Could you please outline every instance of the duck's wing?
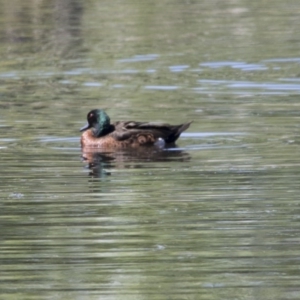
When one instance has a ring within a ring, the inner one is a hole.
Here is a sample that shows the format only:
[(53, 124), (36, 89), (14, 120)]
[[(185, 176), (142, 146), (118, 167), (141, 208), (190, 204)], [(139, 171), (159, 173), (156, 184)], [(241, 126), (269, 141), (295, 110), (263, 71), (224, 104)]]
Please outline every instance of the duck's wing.
[(114, 132), (114, 136), (119, 140), (125, 140), (134, 137), (142, 136), (146, 137), (149, 142), (155, 142), (158, 138), (162, 138), (167, 143), (172, 143), (176, 141), (182, 132), (186, 130), (190, 126), (191, 122), (186, 123), (178, 125), (171, 125), (166, 123), (146, 122), (140, 122), (130, 121), (124, 122), (120, 121), (113, 124), (115, 128)]

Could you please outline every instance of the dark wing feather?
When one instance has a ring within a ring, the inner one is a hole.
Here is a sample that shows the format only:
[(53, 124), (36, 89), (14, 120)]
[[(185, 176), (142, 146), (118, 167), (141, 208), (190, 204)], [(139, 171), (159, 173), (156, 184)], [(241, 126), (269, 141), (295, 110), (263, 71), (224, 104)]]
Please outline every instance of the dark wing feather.
[(186, 123), (178, 125), (172, 125), (164, 123), (146, 122), (140, 122), (130, 121), (124, 122), (120, 121), (113, 124), (115, 129), (113, 133), (114, 137), (118, 140), (125, 140), (130, 138), (134, 136), (137, 136), (141, 134), (150, 135), (156, 139), (160, 138), (164, 139), (166, 143), (172, 143), (176, 141), (182, 132), (186, 130), (190, 126), (191, 122)]

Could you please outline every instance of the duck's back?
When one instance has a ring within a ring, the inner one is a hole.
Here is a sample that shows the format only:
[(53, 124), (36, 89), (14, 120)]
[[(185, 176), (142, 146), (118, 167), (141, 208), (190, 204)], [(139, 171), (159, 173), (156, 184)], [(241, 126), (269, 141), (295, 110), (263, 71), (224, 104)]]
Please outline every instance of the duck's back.
[(190, 126), (191, 122), (186, 123), (178, 125), (172, 125), (164, 123), (148, 122), (142, 122), (128, 121), (126, 122), (121, 121), (113, 123), (114, 130), (111, 134), (115, 139), (120, 141), (131, 140), (131, 142), (137, 142), (141, 144), (154, 144), (159, 138), (163, 139), (167, 143), (173, 143), (179, 138), (180, 134), (184, 131)]

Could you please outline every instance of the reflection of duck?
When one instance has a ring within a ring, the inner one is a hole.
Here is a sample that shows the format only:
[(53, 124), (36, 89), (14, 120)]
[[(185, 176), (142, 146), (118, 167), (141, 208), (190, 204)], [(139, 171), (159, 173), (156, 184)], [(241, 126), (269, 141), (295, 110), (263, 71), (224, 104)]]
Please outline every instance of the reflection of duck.
[(143, 146), (149, 146), (158, 144), (172, 144), (179, 138), (180, 134), (190, 126), (191, 122), (185, 123), (178, 125), (172, 125), (163, 123), (124, 121), (120, 121), (110, 124), (110, 117), (102, 110), (96, 109), (88, 112), (87, 119), (88, 123), (79, 130), (84, 132), (81, 137), (81, 143), (82, 147), (93, 147), (110, 149), (135, 148)]
[[(151, 147), (145, 147), (125, 149), (121, 149), (114, 151), (107, 152), (102, 149), (94, 148), (83, 148), (82, 153), (82, 157), (84, 161), (88, 162), (88, 166), (91, 171), (90, 175), (94, 177), (99, 177), (103, 178), (110, 175), (108, 169), (113, 168), (139, 168), (143, 167), (142, 162), (151, 162), (180, 161), (187, 161), (190, 159), (190, 155), (186, 152), (179, 149), (173, 148), (171, 150), (158, 148), (158, 147), (153, 146)], [(147, 163), (144, 167), (148, 166)]]

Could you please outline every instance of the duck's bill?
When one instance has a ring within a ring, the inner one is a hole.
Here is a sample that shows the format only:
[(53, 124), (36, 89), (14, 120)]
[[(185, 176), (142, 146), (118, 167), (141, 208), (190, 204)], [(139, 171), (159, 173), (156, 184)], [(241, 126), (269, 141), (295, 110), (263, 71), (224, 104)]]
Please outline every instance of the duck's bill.
[(86, 130), (90, 128), (90, 127), (88, 123), (86, 125), (81, 128), (80, 129), (81, 132)]

